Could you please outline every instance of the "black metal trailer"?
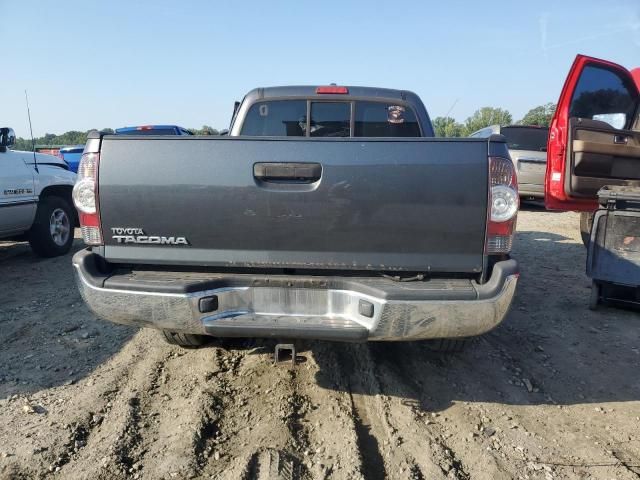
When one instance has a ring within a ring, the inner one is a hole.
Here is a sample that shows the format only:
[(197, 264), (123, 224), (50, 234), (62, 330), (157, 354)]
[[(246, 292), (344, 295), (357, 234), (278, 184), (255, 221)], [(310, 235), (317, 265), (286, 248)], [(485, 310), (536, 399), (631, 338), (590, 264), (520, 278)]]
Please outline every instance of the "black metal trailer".
[(588, 251), (586, 273), (592, 280), (592, 288), (589, 308), (596, 309), (599, 304), (607, 303), (624, 304), (636, 307), (640, 306), (640, 187), (608, 186), (597, 192), (601, 208), (595, 212)]

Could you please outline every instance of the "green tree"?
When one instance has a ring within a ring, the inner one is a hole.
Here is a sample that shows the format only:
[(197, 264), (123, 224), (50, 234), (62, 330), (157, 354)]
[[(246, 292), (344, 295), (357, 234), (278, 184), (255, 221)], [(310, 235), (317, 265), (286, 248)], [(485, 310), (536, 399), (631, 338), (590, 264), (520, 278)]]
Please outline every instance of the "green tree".
[[(79, 131), (69, 131), (59, 135), (48, 133), (41, 137), (34, 138), (34, 144), (39, 147), (50, 146), (61, 146), (82, 145), (86, 143), (88, 133), (94, 130), (89, 130), (85, 132)], [(32, 151), (32, 140), (28, 138), (17, 137), (13, 150), (19, 150)], [(191, 131), (197, 135), (219, 135), (219, 131), (211, 126), (203, 125), (201, 129), (192, 129)], [(110, 128), (104, 128), (99, 131), (106, 134), (115, 134), (114, 130)]]
[(556, 107), (555, 103), (550, 102), (544, 105), (541, 105), (534, 108), (530, 109), (518, 123), (524, 125), (549, 126), (552, 117), (555, 111)]
[(219, 135), (219, 131), (207, 125), (203, 125), (201, 129), (189, 129), (190, 131), (196, 135)]
[(461, 124), (455, 121), (455, 119), (451, 117), (436, 117), (432, 122), (434, 129), (436, 137), (460, 137), (464, 136), (465, 132), (465, 127)]
[[(86, 143), (87, 135), (89, 131), (85, 132), (77, 131), (69, 131), (59, 135), (48, 133), (41, 137), (34, 138), (34, 144), (39, 147), (46, 146), (59, 146), (82, 145)], [(13, 148), (16, 150), (21, 150), (32, 151), (32, 140), (29, 138), (24, 138), (18, 137)], [(112, 132), (114, 130), (106, 129)]]
[(31, 139), (26, 139), (19, 137), (17, 137), (14, 145), (12, 148), (15, 150), (27, 151), (31, 151), (32, 149), (32, 143)]
[(467, 118), (465, 122), (465, 135), (468, 135), (476, 131), (491, 125), (507, 125), (513, 123), (512, 115), (505, 109), (490, 107), (484, 107), (475, 111), (473, 115)]
[(83, 144), (86, 142), (87, 134), (86, 132), (74, 131), (69, 131), (61, 135), (55, 137), (52, 144), (64, 145), (68, 145)]

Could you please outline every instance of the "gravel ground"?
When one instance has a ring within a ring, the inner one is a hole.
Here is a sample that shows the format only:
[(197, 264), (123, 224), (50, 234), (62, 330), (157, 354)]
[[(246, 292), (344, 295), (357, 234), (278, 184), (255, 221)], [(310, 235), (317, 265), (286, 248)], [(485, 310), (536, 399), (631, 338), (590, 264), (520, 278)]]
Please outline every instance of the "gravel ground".
[(521, 213), (514, 255), (521, 263), (522, 272), (515, 302), (505, 323), (460, 354), (442, 356), (430, 352), (424, 343), (351, 345), (316, 342), (300, 342), (301, 363), (294, 369), (270, 365), (273, 341), (225, 341), (194, 351), (166, 345), (155, 331), (133, 329), (96, 320), (82, 302), (73, 282), (69, 256), (44, 261), (33, 256), (26, 244), (0, 243), (0, 478), (53, 478), (76, 479), (264, 478), (535, 479), (570, 478), (636, 479), (640, 477), (640, 316), (634, 312), (604, 307), (595, 313), (587, 309), (591, 284), (584, 273), (585, 251), (579, 240), (578, 215), (571, 213), (551, 213), (531, 208)]

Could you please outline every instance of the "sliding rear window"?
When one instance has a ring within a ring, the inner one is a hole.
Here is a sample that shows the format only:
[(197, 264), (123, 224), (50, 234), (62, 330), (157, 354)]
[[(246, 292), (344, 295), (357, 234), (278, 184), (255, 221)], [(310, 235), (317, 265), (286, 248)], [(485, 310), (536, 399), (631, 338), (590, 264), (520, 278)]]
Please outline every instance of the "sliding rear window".
[(351, 137), (350, 127), (351, 104), (347, 102), (311, 102), (311, 110), (310, 137)]
[[(419, 123), (413, 110), (409, 106), (391, 104), (382, 102), (352, 101), (318, 101), (312, 100), (307, 104), (306, 100), (277, 100), (258, 102), (251, 106), (244, 120), (241, 135), (252, 136), (352, 137), (420, 137), (421, 133)], [(310, 109), (310, 118), (307, 123), (307, 105)]]

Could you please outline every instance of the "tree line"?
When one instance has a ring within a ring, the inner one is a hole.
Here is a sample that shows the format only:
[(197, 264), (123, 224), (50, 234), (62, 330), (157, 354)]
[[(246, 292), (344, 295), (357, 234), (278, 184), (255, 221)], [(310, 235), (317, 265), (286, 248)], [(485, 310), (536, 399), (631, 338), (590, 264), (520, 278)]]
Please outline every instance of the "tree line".
[[(41, 137), (34, 138), (33, 143), (37, 146), (53, 146), (84, 145), (86, 142), (88, 133), (96, 129), (85, 131), (69, 131), (63, 134), (59, 135), (48, 133)], [(32, 140), (28, 138), (17, 137), (14, 149), (32, 151)], [(195, 128), (189, 130), (196, 135), (220, 135), (217, 129), (204, 125), (199, 129)], [(109, 134), (113, 134), (114, 130), (110, 128), (104, 128), (99, 131)]]
[[(454, 118), (446, 116), (435, 117), (432, 121), (436, 136), (441, 137), (465, 137), (476, 131), (491, 125), (508, 125), (513, 124), (513, 118), (510, 112), (502, 108), (484, 107), (477, 110), (462, 123), (457, 122)], [(516, 124), (523, 125), (549, 126), (552, 117), (556, 107), (555, 103), (546, 103), (548, 104), (538, 106), (528, 111), (521, 120), (517, 121)]]

